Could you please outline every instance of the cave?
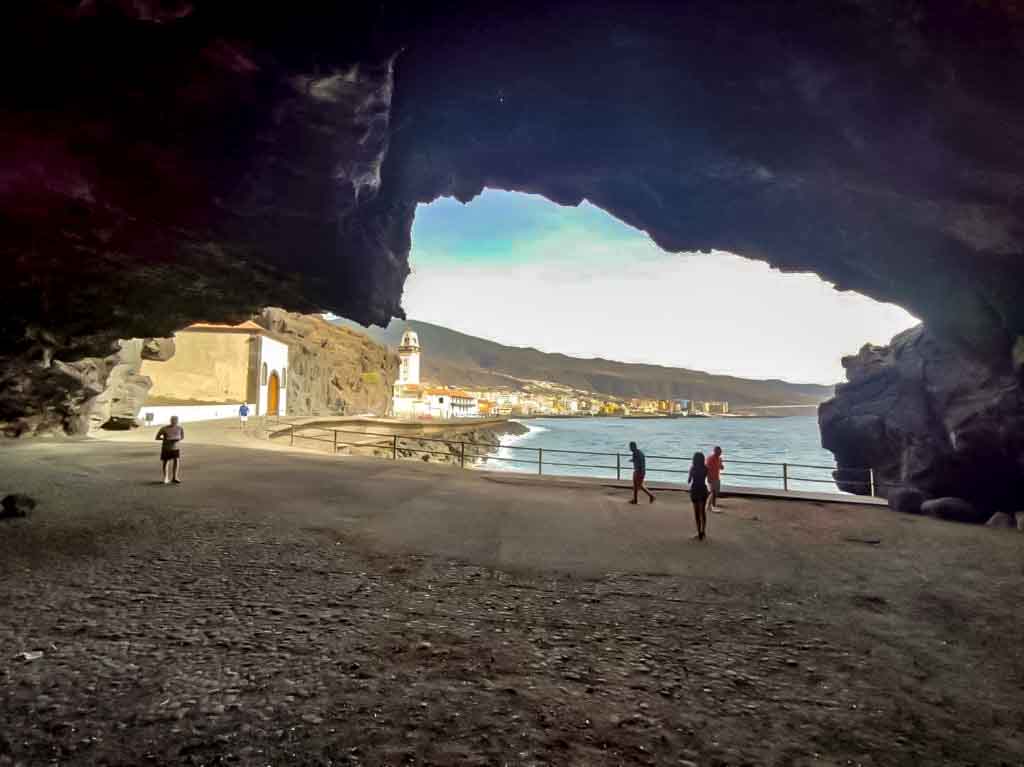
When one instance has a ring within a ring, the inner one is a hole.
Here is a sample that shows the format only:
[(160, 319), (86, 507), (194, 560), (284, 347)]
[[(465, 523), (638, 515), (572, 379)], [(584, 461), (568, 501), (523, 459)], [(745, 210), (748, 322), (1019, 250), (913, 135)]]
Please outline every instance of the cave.
[(488, 188), (539, 194), (563, 206), (588, 201), (648, 235), (666, 252), (725, 250), (790, 271), (812, 271), (837, 286), (904, 307), (924, 323), (884, 347), (868, 346), (845, 360), (848, 381), (820, 411), (823, 441), (842, 466), (865, 466), (928, 497), (956, 494), (990, 511), (1024, 509), (1024, 268), (1024, 104), (1018, 88), (1024, 71), (1024, 12), (1011, 0), (837, 0), (833, 2), (700, 0), (686, 3), (338, 4), (302, 9), (209, 0), (39, 0), (9, 14), (5, 66), (10, 76), (0, 126), (0, 239), (7, 276), (0, 347), (0, 425), (8, 436), (82, 430), (115, 362), (117, 338), (158, 339), (193, 321), (241, 321), (265, 305), (339, 314), (377, 325), (399, 316), (415, 206), (447, 194), (465, 202)]

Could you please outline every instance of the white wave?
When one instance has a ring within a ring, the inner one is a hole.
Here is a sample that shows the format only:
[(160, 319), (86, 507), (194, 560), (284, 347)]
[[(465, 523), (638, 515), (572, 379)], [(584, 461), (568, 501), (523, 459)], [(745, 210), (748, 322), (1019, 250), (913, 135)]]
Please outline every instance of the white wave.
[(526, 427), (529, 430), (525, 433), (516, 435), (503, 435), (500, 440), (501, 446), (506, 447), (517, 445), (519, 443), (530, 439), (542, 433), (549, 431), (546, 427), (540, 426), (511, 419), (510, 421)]

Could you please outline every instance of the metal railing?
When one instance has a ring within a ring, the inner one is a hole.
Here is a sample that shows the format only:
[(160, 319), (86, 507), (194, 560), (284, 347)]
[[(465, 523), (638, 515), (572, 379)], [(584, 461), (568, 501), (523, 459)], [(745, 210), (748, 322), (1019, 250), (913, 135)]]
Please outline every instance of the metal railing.
[[(443, 456), (465, 468), (492, 461), (536, 468), (536, 473), (542, 476), (546, 467), (550, 474), (566, 476), (604, 476), (621, 481), (624, 474), (630, 478), (632, 474), (628, 453), (586, 451), (510, 445), (498, 445), (415, 435), (402, 435), (290, 424), (287, 430), (272, 434), (272, 438), (288, 438), (292, 446), (298, 439), (331, 445), (331, 452), (336, 454), (341, 448), (359, 448), (383, 451), (393, 460), (418, 455)], [(723, 471), (723, 476), (733, 479), (767, 481), (780, 484), (783, 491), (791, 491), (795, 483), (811, 483), (862, 489), (867, 495), (876, 496), (882, 489), (896, 484), (877, 482), (873, 468), (849, 468), (788, 462), (768, 462), (737, 459), (729, 456), (726, 466), (738, 466), (741, 470)], [(693, 457), (681, 456), (648, 455), (646, 473), (687, 477)], [(444, 445), (447, 449), (439, 450), (411, 445), (410, 442)], [(584, 469), (608, 474), (581, 474), (562, 471), (568, 469)], [(829, 478), (806, 476), (810, 472), (830, 472)], [(493, 455), (499, 451), (512, 451), (516, 457)], [(338, 435), (356, 435), (364, 440), (350, 440)], [(580, 463), (591, 458), (602, 462)], [(574, 461), (568, 456), (587, 456)], [(670, 462), (669, 466), (657, 465), (664, 461)]]

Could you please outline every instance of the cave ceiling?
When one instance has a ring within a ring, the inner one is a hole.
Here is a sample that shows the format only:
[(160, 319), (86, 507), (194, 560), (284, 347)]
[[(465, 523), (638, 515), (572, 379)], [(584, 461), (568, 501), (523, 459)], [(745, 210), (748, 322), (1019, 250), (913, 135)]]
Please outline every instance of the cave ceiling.
[(1024, 331), (1024, 96), (1024, 12), (1013, 2), (702, 0), (684, 3), (324, 3), (307, 6), (228, 2), (40, 1), (13, 13), (14, 44), (2, 53), (7, 80), (0, 116), (0, 250), (12, 280), (3, 303), (3, 354), (45, 342), (69, 356), (100, 353), (116, 337), (165, 335), (191, 320), (236, 320), (269, 303), (299, 310), (331, 310), (369, 324), (399, 316), (415, 206), (447, 194), (466, 201), (487, 187), (541, 194), (560, 205), (589, 201), (651, 236), (666, 251), (725, 249), (788, 270), (813, 271), (839, 287), (903, 305), (936, 331), (980, 349), (1007, 349)]

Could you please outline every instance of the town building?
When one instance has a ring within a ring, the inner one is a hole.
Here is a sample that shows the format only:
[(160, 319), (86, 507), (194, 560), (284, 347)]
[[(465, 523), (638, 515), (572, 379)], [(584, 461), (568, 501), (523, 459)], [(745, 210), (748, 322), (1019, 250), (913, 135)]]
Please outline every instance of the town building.
[(420, 370), (421, 350), (416, 332), (407, 329), (403, 335), (398, 349), (400, 361), (399, 376), (394, 386), (392, 410), (394, 417), (405, 418), (429, 417), (429, 404), (424, 398), (423, 388), (420, 383)]
[(469, 393), (458, 389), (425, 386), (420, 380), (421, 360), (422, 351), (416, 331), (406, 330), (402, 337), (398, 350), (400, 361), (399, 377), (394, 386), (392, 406), (393, 416), (400, 418), (435, 418), (444, 419), (476, 417), (480, 414), (476, 397)]
[(435, 389), (428, 389), (424, 392), (427, 405), (427, 412), (430, 417), (447, 419), (454, 418), (470, 418), (479, 415), (477, 400), (468, 393), (457, 389), (437, 388)]
[(165, 423), (175, 414), (181, 422), (237, 417), (240, 404), (248, 404), (251, 415), (280, 415), (286, 412), (289, 351), (288, 345), (269, 337), (264, 329), (250, 320), (237, 325), (197, 323), (175, 333), (175, 355), (164, 361), (144, 360), (139, 373), (151, 379), (151, 386), (138, 418), (145, 423)]

